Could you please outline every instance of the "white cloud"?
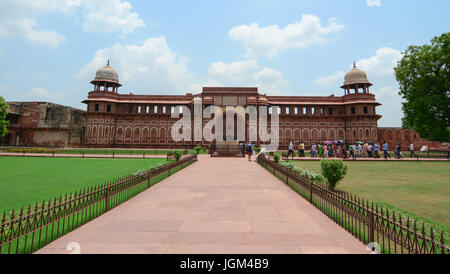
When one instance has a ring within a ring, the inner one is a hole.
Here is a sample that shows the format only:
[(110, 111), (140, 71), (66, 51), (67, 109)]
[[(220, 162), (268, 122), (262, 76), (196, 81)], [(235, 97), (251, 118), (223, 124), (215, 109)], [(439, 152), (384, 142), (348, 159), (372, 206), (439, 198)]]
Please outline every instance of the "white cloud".
[(343, 81), (345, 74), (343, 71), (337, 71), (336, 73), (326, 76), (320, 77), (314, 81), (316, 85), (327, 87), (336, 87), (336, 83)]
[(216, 62), (210, 65), (208, 72), (210, 76), (214, 77), (231, 82), (237, 83), (241, 81), (246, 81), (249, 71), (253, 71), (258, 68), (257, 60), (253, 59), (229, 63), (220, 62)]
[(255, 82), (260, 89), (259, 89), (261, 93), (266, 93), (272, 95), (282, 95), (286, 94), (285, 88), (287, 87), (287, 82), (281, 72), (265, 67), (255, 74), (253, 76)]
[[(57, 47), (58, 45), (66, 40), (64, 36), (56, 32), (39, 28), (35, 18), (27, 14), (30, 10), (14, 12), (14, 8), (12, 11), (7, 8), (11, 5), (8, 0), (4, 2), (0, 2), (0, 25), (0, 38), (13, 37), (21, 37), (35, 43), (42, 44), (49, 47)], [(13, 12), (11, 14), (7, 11)], [(17, 3), (13, 4), (17, 6)]]
[(186, 58), (175, 55), (168, 46), (164, 36), (159, 37), (147, 39), (144, 43), (137, 45), (123, 45), (117, 44), (112, 47), (103, 49), (97, 51), (90, 63), (85, 66), (78, 72), (76, 76), (84, 81), (88, 82), (94, 78), (96, 70), (104, 66), (107, 60), (111, 58), (111, 65), (119, 74), (120, 82), (126, 82), (126, 89), (134, 93), (140, 93), (145, 94), (152, 91), (157, 92), (177, 92), (184, 91), (191, 85), (192, 77), (188, 72), (186, 64)]
[(49, 30), (40, 26), (39, 21), (40, 17), (53, 13), (63, 13), (69, 15), (77, 11), (81, 11), (84, 16), (84, 30), (92, 32), (120, 32), (124, 34), (132, 32), (137, 28), (145, 26), (144, 22), (139, 17), (137, 13), (131, 12), (131, 3), (120, 0), (2, 0), (0, 3), (0, 38), (15, 37), (20, 37), (32, 42), (44, 45), (53, 48), (58, 46), (67, 39), (61, 34), (53, 30)]
[(246, 56), (248, 58), (263, 56), (270, 58), (277, 56), (281, 50), (292, 49), (305, 48), (313, 44), (324, 43), (326, 36), (332, 33), (337, 32), (343, 29), (345, 25), (337, 24), (332, 18), (328, 26), (322, 26), (320, 20), (317, 16), (308, 14), (303, 14), (300, 21), (289, 25), (282, 29), (277, 25), (273, 25), (265, 27), (261, 27), (256, 23), (249, 25), (243, 25), (232, 28), (229, 32), (229, 37), (234, 40), (242, 42), (247, 49)]
[[(371, 57), (362, 59), (356, 62), (357, 67), (367, 73), (369, 81), (375, 85), (371, 89), (371, 93), (375, 94), (378, 102), (384, 105), (378, 108), (378, 112), (382, 114), (383, 118), (379, 121), (381, 126), (400, 126), (403, 115), (401, 108), (402, 99), (398, 94), (398, 84), (395, 79), (394, 68), (402, 56), (401, 52), (392, 48), (383, 47), (377, 50), (375, 55)], [(316, 85), (329, 88), (335, 88), (339, 87), (343, 84), (345, 73), (341, 71), (338, 71), (327, 76), (319, 77), (314, 81)], [(352, 65), (349, 64), (348, 68), (351, 69)]]
[(60, 101), (64, 95), (60, 92), (51, 92), (45, 88), (43, 87), (32, 87), (30, 91), (26, 92), (21, 95), (21, 100), (30, 101), (49, 101), (53, 102)]
[(122, 32), (123, 34), (132, 33), (136, 29), (145, 25), (142, 19), (140, 19), (138, 14), (131, 12), (132, 7), (129, 2), (120, 0), (84, 0), (80, 2), (88, 12), (85, 16), (84, 29), (85, 31), (94, 32)]
[(377, 7), (381, 6), (381, 0), (366, 0), (368, 6), (372, 7), (377, 6)]
[[(387, 79), (393, 79), (394, 71), (393, 69), (402, 56), (401, 52), (395, 49), (384, 47), (377, 50), (375, 55), (369, 58), (361, 59), (356, 62), (357, 67), (367, 73), (369, 80), (372, 79), (380, 80)], [(344, 80), (345, 72), (341, 71), (338, 71), (334, 73), (327, 76), (323, 76), (318, 78), (314, 80), (315, 84), (325, 87), (332, 87), (341, 86)], [(349, 71), (354, 66), (349, 64), (348, 67)]]
[(393, 69), (402, 56), (401, 52), (395, 49), (384, 47), (377, 50), (375, 56), (357, 61), (357, 64), (359, 68), (365, 71), (373, 76), (392, 76), (394, 72)]
[(228, 63), (218, 62), (211, 64), (208, 71), (210, 78), (207, 82), (208, 84), (215, 83), (216, 86), (253, 86), (258, 87), (260, 93), (269, 93), (272, 95), (280, 95), (285, 93), (284, 89), (288, 86), (287, 82), (281, 72), (267, 67), (260, 68), (256, 60), (254, 59), (249, 59), (247, 60)]

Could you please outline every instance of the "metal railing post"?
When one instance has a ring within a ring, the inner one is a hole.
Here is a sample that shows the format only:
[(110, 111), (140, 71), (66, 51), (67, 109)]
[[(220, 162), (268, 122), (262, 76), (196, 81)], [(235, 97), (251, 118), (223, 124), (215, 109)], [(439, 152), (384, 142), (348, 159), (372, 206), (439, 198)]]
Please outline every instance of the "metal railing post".
[(310, 202), (312, 205), (313, 202), (313, 198), (312, 200), (313, 196), (313, 184), (314, 183), (310, 182)]
[(148, 188), (152, 187), (151, 186), (151, 172), (149, 172), (147, 178), (148, 184)]
[(109, 186), (107, 186), (106, 191), (105, 207), (105, 212), (109, 211)]
[(286, 184), (290, 183), (289, 182), (289, 171), (290, 170), (286, 169)]
[(374, 218), (373, 213), (370, 209), (369, 211), (369, 242), (374, 242)]

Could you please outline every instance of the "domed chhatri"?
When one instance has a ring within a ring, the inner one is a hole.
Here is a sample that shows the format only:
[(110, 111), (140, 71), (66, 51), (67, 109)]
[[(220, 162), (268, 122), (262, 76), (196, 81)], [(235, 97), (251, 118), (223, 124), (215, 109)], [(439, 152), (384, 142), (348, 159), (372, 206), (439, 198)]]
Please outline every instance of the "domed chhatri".
[(345, 91), (345, 95), (349, 95), (353, 89), (355, 94), (360, 93), (359, 90), (362, 89), (362, 93), (369, 93), (369, 87), (373, 85), (368, 81), (368, 80), (366, 72), (363, 71), (357, 68), (355, 63), (354, 62), (352, 70), (346, 73), (344, 81), (344, 85), (340, 88), (343, 88)]
[(121, 85), (119, 81), (119, 76), (117, 72), (110, 65), (109, 59), (106, 65), (106, 66), (97, 70), (96, 73), (95, 79), (91, 82), (95, 87), (95, 91), (113, 91), (111, 92), (117, 93), (118, 89)]
[(95, 80), (98, 81), (111, 81), (117, 83), (119, 83), (119, 76), (117, 72), (110, 66), (110, 63), (108, 59), (107, 65), (104, 67), (97, 70)]

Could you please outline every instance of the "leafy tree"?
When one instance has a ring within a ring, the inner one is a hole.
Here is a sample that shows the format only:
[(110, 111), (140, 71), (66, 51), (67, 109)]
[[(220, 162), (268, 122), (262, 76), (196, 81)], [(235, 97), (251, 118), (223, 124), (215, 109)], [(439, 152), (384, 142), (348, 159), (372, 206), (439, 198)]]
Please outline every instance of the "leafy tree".
[(327, 183), (330, 188), (330, 189), (334, 190), (337, 185), (338, 185), (339, 181), (343, 179), (345, 176), (347, 172), (347, 166), (340, 160), (322, 160), (321, 163), (321, 172), (323, 176), (327, 179)]
[(4, 137), (8, 132), (7, 130), (7, 126), (9, 122), (6, 120), (8, 104), (4, 101), (3, 97), (0, 96), (0, 138)]
[(431, 45), (415, 46), (410, 46), (403, 54), (403, 58), (399, 61), (395, 71), (396, 78), (400, 85), (400, 91), (399, 93), (406, 102), (403, 103), (403, 111), (405, 115), (402, 122), (404, 128), (411, 128), (417, 131), (423, 137), (431, 140), (440, 141), (450, 141), (450, 121), (450, 32), (431, 39)]

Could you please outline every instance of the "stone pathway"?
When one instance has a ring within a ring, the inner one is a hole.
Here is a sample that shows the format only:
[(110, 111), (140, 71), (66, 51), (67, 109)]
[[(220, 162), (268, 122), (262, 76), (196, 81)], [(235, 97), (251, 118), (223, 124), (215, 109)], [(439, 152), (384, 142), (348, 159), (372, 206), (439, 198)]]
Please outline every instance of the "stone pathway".
[(54, 253), (70, 253), (65, 249), (70, 242), (80, 243), (81, 253), (158, 253), (243, 254), (254, 253), (258, 254), (295, 253), (303, 254), (326, 253), (368, 253), (365, 246), (336, 224), (287, 186), (254, 162), (249, 162), (243, 158), (211, 158), (207, 156), (200, 156), (199, 161), (172, 176), (102, 216), (50, 244), (37, 252), (41, 254)]

